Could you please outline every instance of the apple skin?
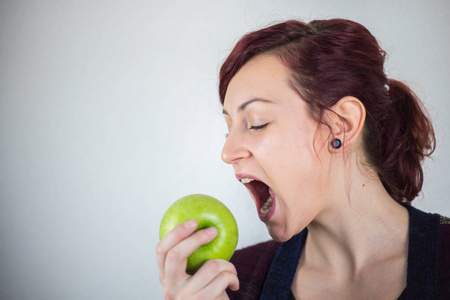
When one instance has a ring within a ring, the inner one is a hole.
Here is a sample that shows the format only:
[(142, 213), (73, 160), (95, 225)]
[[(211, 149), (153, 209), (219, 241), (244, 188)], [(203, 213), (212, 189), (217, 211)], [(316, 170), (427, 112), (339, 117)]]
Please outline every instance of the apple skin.
[(181, 198), (172, 204), (168, 209), (164, 215), (161, 222), (159, 235), (161, 239), (169, 232), (178, 225), (188, 220), (195, 219), (198, 224), (197, 230), (209, 227), (216, 227), (218, 231), (217, 237), (209, 243), (200, 247), (188, 257), (186, 270), (189, 274), (193, 274), (209, 259), (220, 259), (229, 260), (234, 253), (238, 240), (238, 231), (237, 224), (234, 217), (227, 207), (220, 201), (210, 196), (201, 194), (193, 194)]

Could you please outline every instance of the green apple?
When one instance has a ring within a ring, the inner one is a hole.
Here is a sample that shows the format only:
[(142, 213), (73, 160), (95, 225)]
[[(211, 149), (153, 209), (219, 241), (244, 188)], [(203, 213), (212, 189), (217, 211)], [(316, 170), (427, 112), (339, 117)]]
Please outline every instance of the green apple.
[(200, 247), (188, 257), (187, 266), (187, 272), (191, 274), (195, 273), (208, 259), (220, 259), (229, 260), (233, 254), (238, 241), (238, 230), (236, 222), (232, 214), (226, 206), (218, 200), (210, 196), (201, 194), (192, 194), (184, 197), (178, 200), (169, 207), (162, 219), (160, 227), (160, 240), (176, 226), (188, 220), (195, 219), (198, 224), (197, 230), (209, 227), (216, 227), (218, 231), (217, 237), (209, 243)]

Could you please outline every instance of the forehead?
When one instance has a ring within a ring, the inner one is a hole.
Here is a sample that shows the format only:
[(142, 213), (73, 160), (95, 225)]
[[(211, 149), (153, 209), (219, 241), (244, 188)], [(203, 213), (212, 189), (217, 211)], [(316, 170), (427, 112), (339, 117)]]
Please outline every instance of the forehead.
[(223, 108), (228, 109), (238, 106), (243, 102), (251, 99), (258, 98), (273, 100), (280, 99), (284, 93), (294, 93), (289, 84), (289, 73), (287, 68), (285, 67), (277, 56), (265, 54), (256, 56), (244, 65), (236, 74), (229, 83), (226, 94)]

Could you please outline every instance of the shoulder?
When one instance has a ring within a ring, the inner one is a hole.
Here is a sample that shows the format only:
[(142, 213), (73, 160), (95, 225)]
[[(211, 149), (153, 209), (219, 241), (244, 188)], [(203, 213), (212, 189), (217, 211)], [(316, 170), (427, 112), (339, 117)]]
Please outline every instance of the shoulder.
[(258, 299), (264, 283), (267, 274), (276, 252), (278, 249), (281, 243), (274, 241), (268, 241), (241, 249), (236, 251), (230, 261), (235, 265), (240, 283), (240, 288), (238, 292), (227, 291), (230, 299)]
[(253, 258), (258, 260), (271, 258), (274, 255), (281, 243), (274, 241), (268, 241), (250, 246), (236, 251), (230, 261), (236, 260), (234, 261), (239, 261), (244, 258), (246, 260), (250, 258)]
[[(277, 250), (281, 243), (273, 241), (269, 241), (261, 243), (255, 245), (238, 250), (234, 254), (230, 261), (236, 266), (238, 273), (242, 276), (250, 274), (258, 273), (259, 276), (260, 271), (270, 267), (270, 265)], [(259, 271), (257, 267), (261, 268)]]
[(446, 296), (450, 295), (450, 218), (442, 216), (440, 216), (440, 223), (439, 246), (439, 274), (438, 278), (439, 282), (439, 290), (438, 288), (439, 296), (443, 297), (444, 300)]
[(444, 216), (440, 216), (440, 224), (443, 225), (450, 225), (450, 218)]
[[(450, 218), (442, 216), (440, 216), (440, 221), (439, 248), (445, 252), (447, 253), (450, 252)], [(450, 257), (450, 253), (446, 255)]]

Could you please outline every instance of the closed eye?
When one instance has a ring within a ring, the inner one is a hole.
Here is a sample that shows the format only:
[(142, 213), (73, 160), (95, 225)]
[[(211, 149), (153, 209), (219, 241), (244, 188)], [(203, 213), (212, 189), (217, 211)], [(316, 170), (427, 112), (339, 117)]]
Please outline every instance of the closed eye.
[(268, 123), (265, 124), (256, 126), (252, 126), (251, 125), (250, 130), (259, 131), (266, 127), (268, 124)]

